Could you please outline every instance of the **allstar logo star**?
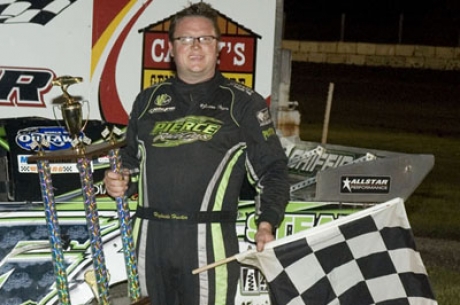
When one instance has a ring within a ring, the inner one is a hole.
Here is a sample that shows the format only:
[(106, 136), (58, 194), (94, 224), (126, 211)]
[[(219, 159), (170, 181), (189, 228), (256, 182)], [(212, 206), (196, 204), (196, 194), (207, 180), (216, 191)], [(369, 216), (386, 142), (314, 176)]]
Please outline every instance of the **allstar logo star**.
[(347, 177), (344, 181), (343, 179), (343, 184), (342, 189), (346, 189), (350, 192), (352, 191), (351, 189), (351, 185), (350, 187), (351, 180)]

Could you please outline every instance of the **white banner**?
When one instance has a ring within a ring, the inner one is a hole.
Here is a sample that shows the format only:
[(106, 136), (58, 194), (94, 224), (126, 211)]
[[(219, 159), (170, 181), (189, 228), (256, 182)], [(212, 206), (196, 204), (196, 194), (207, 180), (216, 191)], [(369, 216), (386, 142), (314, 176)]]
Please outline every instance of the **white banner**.
[[(90, 119), (102, 119), (114, 123), (125, 123), (133, 101), (138, 92), (152, 83), (171, 75), (167, 42), (168, 18), (189, 4), (189, 0), (139, 0), (95, 1), (91, 0), (53, 1), (40, 4), (29, 1), (8, 0), (0, 4), (0, 36), (2, 40), (0, 51), (0, 118), (9, 118), (34, 116), (54, 119), (53, 103), (62, 93), (60, 88), (51, 86), (53, 77), (66, 75), (82, 77), (84, 82), (70, 86), (69, 93), (90, 102)], [(213, 7), (219, 11), (222, 28), (222, 47), (220, 67), (226, 76), (236, 79), (254, 88), (266, 98), (270, 99), (273, 61), (276, 1), (256, 0), (210, 0)]]

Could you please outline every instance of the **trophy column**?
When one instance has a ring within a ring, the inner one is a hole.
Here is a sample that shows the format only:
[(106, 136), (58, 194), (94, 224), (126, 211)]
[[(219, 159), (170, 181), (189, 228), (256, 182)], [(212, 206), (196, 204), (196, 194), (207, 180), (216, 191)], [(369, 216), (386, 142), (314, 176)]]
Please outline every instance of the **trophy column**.
[[(126, 197), (117, 197), (116, 199), (117, 209), (120, 226), (124, 256), (128, 281), (128, 286), (129, 296), (132, 302), (136, 302), (140, 301), (140, 290), (137, 266), (137, 262), (134, 243), (132, 236), (132, 228), (130, 218), (130, 213), (128, 201)], [(111, 169), (115, 172), (121, 173), (121, 160), (119, 152), (119, 149), (113, 149), (109, 151), (109, 158)]]
[(89, 236), (93, 263), (93, 267), (95, 274), (99, 304), (109, 304), (109, 283), (102, 243), (98, 212), (95, 199), (92, 175), (90, 168), (90, 160), (85, 156), (77, 159), (77, 166), (79, 171), (83, 197), (84, 201), (85, 213), (86, 220)]
[(40, 183), (40, 187), (42, 195), (50, 244), (57, 292), (58, 292), (59, 302), (62, 305), (70, 305), (69, 289), (68, 284), (63, 252), (60, 228), (59, 226), (55, 203), (51, 176), (50, 171), (49, 162), (46, 160), (39, 160), (37, 164)]

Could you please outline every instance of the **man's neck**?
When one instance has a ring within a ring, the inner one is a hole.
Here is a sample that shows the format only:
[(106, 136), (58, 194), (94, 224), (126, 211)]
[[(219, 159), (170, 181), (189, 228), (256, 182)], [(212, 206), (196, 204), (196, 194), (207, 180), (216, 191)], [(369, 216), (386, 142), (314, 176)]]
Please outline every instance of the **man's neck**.
[(182, 75), (178, 73), (177, 76), (181, 81), (187, 84), (191, 84), (190, 85), (202, 83), (208, 81), (214, 77), (216, 73), (214, 70), (213, 73), (210, 75), (204, 75), (206, 76), (201, 75), (197, 76), (199, 75), (194, 76), (193, 74), (185, 75), (182, 74)]

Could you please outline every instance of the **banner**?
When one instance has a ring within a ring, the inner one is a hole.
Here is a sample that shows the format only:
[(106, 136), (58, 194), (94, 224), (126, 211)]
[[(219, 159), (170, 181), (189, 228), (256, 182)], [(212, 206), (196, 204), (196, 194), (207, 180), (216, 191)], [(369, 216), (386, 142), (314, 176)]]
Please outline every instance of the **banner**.
[[(62, 92), (50, 83), (57, 76), (69, 75), (83, 78), (83, 83), (70, 87), (69, 94), (79, 96), (90, 103), (89, 119), (103, 120), (109, 123), (126, 124), (132, 103), (140, 90), (173, 75), (168, 46), (168, 33), (170, 17), (193, 1), (183, 0), (114, 0), (30, 1), (7, 0), (0, 3), (0, 35), (2, 39), (0, 73), (0, 118), (29, 117), (33, 116), (54, 119), (53, 106)], [(269, 101), (271, 93), (275, 30), (276, 1), (254, 0), (209, 0), (210, 4), (218, 11), (222, 37), (220, 44), (221, 51), (218, 64), (225, 76), (232, 78), (253, 88)], [(262, 18), (254, 18), (254, 11)]]

